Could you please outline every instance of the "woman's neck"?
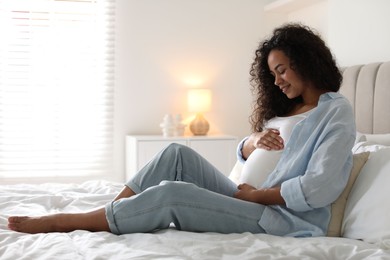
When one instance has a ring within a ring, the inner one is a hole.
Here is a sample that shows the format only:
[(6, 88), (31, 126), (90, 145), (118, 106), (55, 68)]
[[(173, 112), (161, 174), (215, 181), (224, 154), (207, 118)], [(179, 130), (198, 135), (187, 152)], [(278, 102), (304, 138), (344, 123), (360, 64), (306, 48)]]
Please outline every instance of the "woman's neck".
[(287, 116), (291, 116), (304, 113), (316, 107), (318, 104), (319, 99), (321, 95), (327, 92), (326, 90), (314, 89), (311, 90), (311, 91), (302, 95), (302, 103), (300, 103), (296, 104), (293, 108), (287, 115)]

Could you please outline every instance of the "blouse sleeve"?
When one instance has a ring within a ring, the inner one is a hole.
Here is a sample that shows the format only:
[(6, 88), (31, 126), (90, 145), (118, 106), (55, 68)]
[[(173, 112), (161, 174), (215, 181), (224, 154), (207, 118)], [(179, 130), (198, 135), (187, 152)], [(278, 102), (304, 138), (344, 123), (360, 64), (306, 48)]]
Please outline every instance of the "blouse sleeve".
[(248, 135), (247, 137), (246, 137), (241, 141), (240, 142), (237, 147), (237, 153), (236, 151), (237, 159), (237, 160), (241, 162), (241, 163), (245, 163), (246, 160), (243, 158), (242, 151), (243, 146), (245, 142), (249, 137)]

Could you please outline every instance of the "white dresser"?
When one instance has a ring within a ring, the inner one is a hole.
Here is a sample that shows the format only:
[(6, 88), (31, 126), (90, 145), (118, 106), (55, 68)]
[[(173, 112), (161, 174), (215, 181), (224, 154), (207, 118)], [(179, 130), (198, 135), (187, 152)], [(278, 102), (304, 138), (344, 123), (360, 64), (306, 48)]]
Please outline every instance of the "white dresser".
[(165, 137), (157, 135), (130, 135), (126, 137), (126, 178), (128, 179), (135, 175), (144, 165), (152, 159), (155, 154), (171, 143), (178, 143), (190, 147), (195, 150), (226, 175), (228, 176), (236, 161), (236, 148), (239, 140), (234, 136), (224, 135), (196, 136)]

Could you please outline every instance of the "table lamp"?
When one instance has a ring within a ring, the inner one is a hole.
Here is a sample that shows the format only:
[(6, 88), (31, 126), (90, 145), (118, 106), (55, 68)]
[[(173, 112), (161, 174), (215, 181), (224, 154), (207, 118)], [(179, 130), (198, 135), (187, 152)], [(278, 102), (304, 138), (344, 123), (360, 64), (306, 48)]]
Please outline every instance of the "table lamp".
[(195, 135), (206, 135), (209, 129), (209, 125), (208, 121), (204, 118), (203, 113), (210, 110), (211, 102), (211, 90), (207, 89), (190, 89), (188, 92), (188, 111), (196, 113), (195, 119), (190, 123), (190, 131)]

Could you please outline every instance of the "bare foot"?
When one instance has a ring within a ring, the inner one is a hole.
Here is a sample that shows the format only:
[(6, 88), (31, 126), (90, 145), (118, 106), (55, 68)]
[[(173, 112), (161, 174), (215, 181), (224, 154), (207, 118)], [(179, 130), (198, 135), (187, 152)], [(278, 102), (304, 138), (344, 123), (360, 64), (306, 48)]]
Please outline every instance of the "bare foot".
[(27, 233), (33, 234), (37, 233), (60, 232), (70, 232), (76, 230), (101, 231), (110, 231), (108, 223), (105, 217), (105, 213), (104, 208), (90, 212), (86, 213), (70, 214), (57, 214), (38, 217), (14, 216), (8, 218), (8, 227), (10, 230)]
[(8, 220), (8, 228), (15, 231), (34, 234), (37, 233), (45, 233), (58, 231), (60, 230), (56, 230), (58, 220), (57, 222), (58, 215), (49, 215), (51, 216), (33, 217), (28, 217), (24, 216), (18, 217), (19, 216), (13, 217), (9, 217)]

